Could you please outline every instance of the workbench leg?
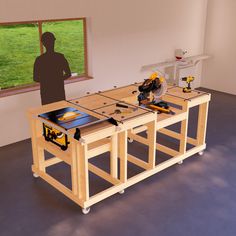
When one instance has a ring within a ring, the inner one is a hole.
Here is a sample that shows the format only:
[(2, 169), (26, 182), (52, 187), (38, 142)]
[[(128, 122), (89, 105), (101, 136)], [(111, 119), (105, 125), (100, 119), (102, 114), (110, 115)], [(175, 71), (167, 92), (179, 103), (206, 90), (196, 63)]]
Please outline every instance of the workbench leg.
[(117, 166), (118, 158), (118, 143), (117, 134), (115, 134), (111, 136), (111, 144), (110, 161), (110, 167), (111, 175), (113, 178), (117, 178), (118, 174), (117, 171), (118, 173), (118, 164)]
[(83, 201), (87, 201), (89, 198), (89, 181), (88, 162), (88, 157), (87, 152), (88, 154), (88, 148), (87, 144), (81, 145), (79, 142), (77, 145), (77, 162), (79, 177), (78, 175), (79, 185), (79, 198), (83, 200)]
[(120, 164), (120, 179), (123, 183), (127, 181), (127, 132), (126, 130), (118, 134), (118, 142), (119, 142), (118, 146), (119, 150)]
[(198, 119), (197, 134), (197, 143), (198, 145), (202, 145), (205, 144), (206, 134), (207, 122), (208, 112), (208, 108), (209, 104), (207, 101), (206, 103), (200, 104), (199, 107)]
[(71, 159), (72, 157), (71, 164), (71, 175), (72, 189), (72, 193), (76, 196), (78, 196), (78, 190), (79, 182), (78, 184), (79, 179), (78, 175), (77, 156), (77, 149), (76, 145), (78, 145), (73, 141), (71, 141)]
[(44, 164), (45, 160), (44, 153), (44, 149), (38, 145), (37, 140), (38, 138), (42, 136), (42, 123), (35, 119), (31, 119), (30, 121), (31, 131), (32, 153), (33, 151), (33, 164), (35, 169), (38, 170), (45, 172), (45, 166)]
[[(181, 122), (180, 139), (180, 143), (179, 150), (180, 154), (184, 154), (186, 153), (187, 143), (188, 127), (189, 111), (188, 103), (186, 101), (185, 103), (182, 107), (183, 110), (186, 111), (186, 119), (182, 120)], [(182, 163), (181, 161), (180, 164)]]
[[(185, 109), (187, 113), (186, 119), (182, 121), (181, 122), (180, 139), (180, 143), (179, 150), (180, 154), (184, 154), (186, 153), (187, 143), (188, 128), (188, 124), (189, 112), (187, 108), (187, 107), (186, 105), (186, 109)], [(181, 161), (180, 163), (182, 163)]]
[(156, 157), (155, 159), (156, 153), (156, 121), (149, 122), (151, 123), (146, 124), (147, 128), (147, 137), (149, 150), (148, 151), (148, 164), (150, 169), (153, 169), (155, 166)]
[(180, 145), (179, 150), (180, 154), (184, 154), (186, 152), (187, 140), (187, 133), (188, 119), (181, 121), (181, 125), (180, 138)]

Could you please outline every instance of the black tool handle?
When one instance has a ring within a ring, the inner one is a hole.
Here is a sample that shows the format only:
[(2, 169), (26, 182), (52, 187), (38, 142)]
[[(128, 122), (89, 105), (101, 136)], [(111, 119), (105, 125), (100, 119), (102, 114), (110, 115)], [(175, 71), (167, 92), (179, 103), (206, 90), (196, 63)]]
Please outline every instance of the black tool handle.
[(116, 106), (119, 107), (125, 108), (129, 108), (129, 106), (117, 103)]
[(74, 135), (74, 139), (78, 140), (78, 142), (81, 137), (81, 133), (79, 128), (76, 128), (76, 131)]

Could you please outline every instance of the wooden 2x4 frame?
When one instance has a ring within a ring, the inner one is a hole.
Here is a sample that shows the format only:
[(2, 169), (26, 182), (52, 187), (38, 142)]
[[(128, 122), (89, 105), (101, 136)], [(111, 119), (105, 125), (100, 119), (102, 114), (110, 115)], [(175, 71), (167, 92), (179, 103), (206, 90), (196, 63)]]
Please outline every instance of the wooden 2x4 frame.
[[(141, 116), (137, 116), (125, 121), (117, 127), (110, 124), (100, 124), (82, 132), (82, 138), (78, 141), (73, 138), (73, 131), (68, 133), (70, 141), (70, 145), (67, 151), (63, 151), (57, 146), (50, 143), (46, 142), (42, 136), (42, 120), (38, 119), (38, 114), (69, 106), (73, 106), (83, 111), (86, 111), (82, 106), (77, 106), (76, 103), (87, 103), (86, 98), (89, 99), (93, 96), (97, 97), (95, 106), (101, 106), (104, 101), (112, 103), (112, 99), (117, 99), (117, 102), (126, 101), (137, 101), (137, 94), (132, 93), (136, 85), (125, 87), (103, 92), (97, 94), (74, 100), (74, 103), (65, 101), (55, 103), (29, 110), (28, 115), (31, 127), (32, 144), (33, 152), (33, 161), (32, 170), (35, 177), (40, 177), (82, 207), (83, 214), (87, 214), (92, 205), (102, 200), (119, 192), (123, 193), (125, 189), (177, 163), (182, 164), (183, 160), (197, 153), (201, 155), (206, 147), (205, 141), (208, 110), (208, 105), (211, 98), (210, 94), (194, 90), (192, 94), (184, 94), (181, 87), (173, 86), (169, 86), (168, 91), (164, 97), (167, 102), (178, 105), (179, 109), (175, 108), (175, 115), (170, 114), (144, 113)], [(66, 187), (47, 173), (46, 168), (63, 161), (71, 166), (71, 173), (72, 189)], [(91, 196), (89, 191), (90, 187), (89, 172), (91, 172), (112, 184), (112, 186), (96, 194)], [(128, 140), (134, 140), (147, 146), (148, 150), (148, 157), (146, 162), (139, 158), (128, 153)], [(199, 106), (196, 138), (188, 137), (189, 108)], [(110, 152), (110, 168), (109, 173), (90, 163), (89, 160), (105, 152)], [(162, 145), (158, 142), (156, 135), (157, 131), (173, 138), (179, 140), (179, 149), (175, 150), (168, 146)], [(143, 169), (141, 172), (129, 178), (128, 175), (128, 161)], [(156, 162), (157, 157), (156, 150), (168, 154), (170, 158), (160, 163)], [(168, 129), (168, 126), (181, 122), (180, 132), (176, 132)], [(46, 161), (43, 152), (45, 149), (56, 156)], [(144, 131), (148, 132), (146, 138), (138, 134)], [(109, 93), (114, 98), (107, 99)], [(192, 147), (187, 149), (188, 142)], [(58, 126), (52, 124), (55, 129)], [(94, 113), (98, 118), (99, 114)], [(101, 101), (98, 101), (100, 95)], [(89, 112), (93, 113), (93, 111), (87, 110)]]

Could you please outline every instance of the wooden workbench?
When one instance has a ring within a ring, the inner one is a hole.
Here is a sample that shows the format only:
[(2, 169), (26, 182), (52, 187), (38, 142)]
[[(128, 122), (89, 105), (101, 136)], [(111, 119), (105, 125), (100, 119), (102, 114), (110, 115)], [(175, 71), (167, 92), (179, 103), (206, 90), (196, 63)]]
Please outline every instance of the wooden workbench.
[[(208, 105), (210, 100), (210, 94), (199, 91), (193, 91), (190, 93), (183, 93), (180, 87), (169, 85), (168, 90), (163, 99), (170, 103), (171, 108), (175, 113), (174, 115), (168, 114), (158, 114), (150, 110), (138, 107), (137, 102), (138, 88), (139, 82), (131, 85), (106, 91), (101, 91), (97, 93), (69, 101), (63, 101), (31, 109), (27, 112), (31, 130), (33, 157), (33, 161), (32, 170), (35, 177), (40, 177), (50, 184), (76, 203), (81, 206), (84, 214), (89, 212), (90, 206), (116, 193), (123, 193), (126, 188), (140, 181), (177, 163), (181, 164), (183, 160), (197, 153), (201, 155), (206, 147), (205, 141), (207, 120)], [(124, 102), (135, 109), (132, 113), (112, 115), (114, 119), (118, 121), (118, 126), (113, 125), (105, 121), (94, 125), (81, 128), (81, 137), (78, 142), (73, 135), (75, 131), (73, 129), (66, 132), (56, 125), (49, 122), (51, 126), (67, 134), (70, 143), (68, 148), (65, 152), (52, 143), (45, 140), (42, 134), (42, 123), (48, 123), (44, 120), (40, 119), (38, 115), (46, 112), (68, 107), (74, 107), (81, 111), (101, 119), (105, 116), (109, 116), (115, 108), (116, 102)], [(47, 173), (47, 168), (60, 162), (65, 162), (70, 166), (72, 187), (67, 187)], [(89, 171), (109, 182), (112, 186), (94, 195), (90, 195), (90, 188)], [(148, 157), (146, 162), (128, 153), (128, 145), (127, 141), (131, 142), (134, 140), (148, 146)], [(189, 108), (199, 106), (197, 130), (197, 137), (188, 137)], [(88, 160), (106, 152), (110, 152), (110, 168), (109, 172), (102, 170)], [(157, 138), (157, 133), (161, 133), (179, 141), (179, 149), (175, 150), (169, 147), (159, 144)], [(142, 172), (128, 179), (128, 161), (142, 169)], [(156, 149), (171, 156), (171, 158), (158, 164), (157, 160)], [(181, 127), (179, 133), (169, 129), (168, 126), (181, 122)], [(55, 156), (46, 160), (44, 156), (44, 149)], [(187, 143), (192, 144), (192, 148), (187, 149)], [(145, 131), (146, 135), (140, 134)]]

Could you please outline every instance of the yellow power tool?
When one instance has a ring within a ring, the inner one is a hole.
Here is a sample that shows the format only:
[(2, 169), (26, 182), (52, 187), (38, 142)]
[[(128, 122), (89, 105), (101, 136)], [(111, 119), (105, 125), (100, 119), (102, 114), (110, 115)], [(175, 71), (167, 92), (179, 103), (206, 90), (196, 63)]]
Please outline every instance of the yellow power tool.
[(193, 82), (195, 78), (192, 76), (187, 76), (189, 77), (184, 77), (183, 76), (182, 81), (185, 81), (187, 83), (187, 87), (184, 87), (183, 90), (184, 93), (190, 93), (192, 90), (190, 84), (191, 86), (191, 82)]
[[(138, 96), (139, 105), (144, 105), (147, 107), (157, 111), (160, 113), (175, 114), (172, 110), (171, 112), (169, 105), (166, 102), (162, 100), (162, 96), (166, 94), (167, 88), (167, 83), (164, 77), (159, 77), (157, 72), (153, 72), (150, 77), (144, 81), (142, 85), (139, 86), (139, 90), (140, 94)], [(152, 93), (151, 97), (150, 93)]]

